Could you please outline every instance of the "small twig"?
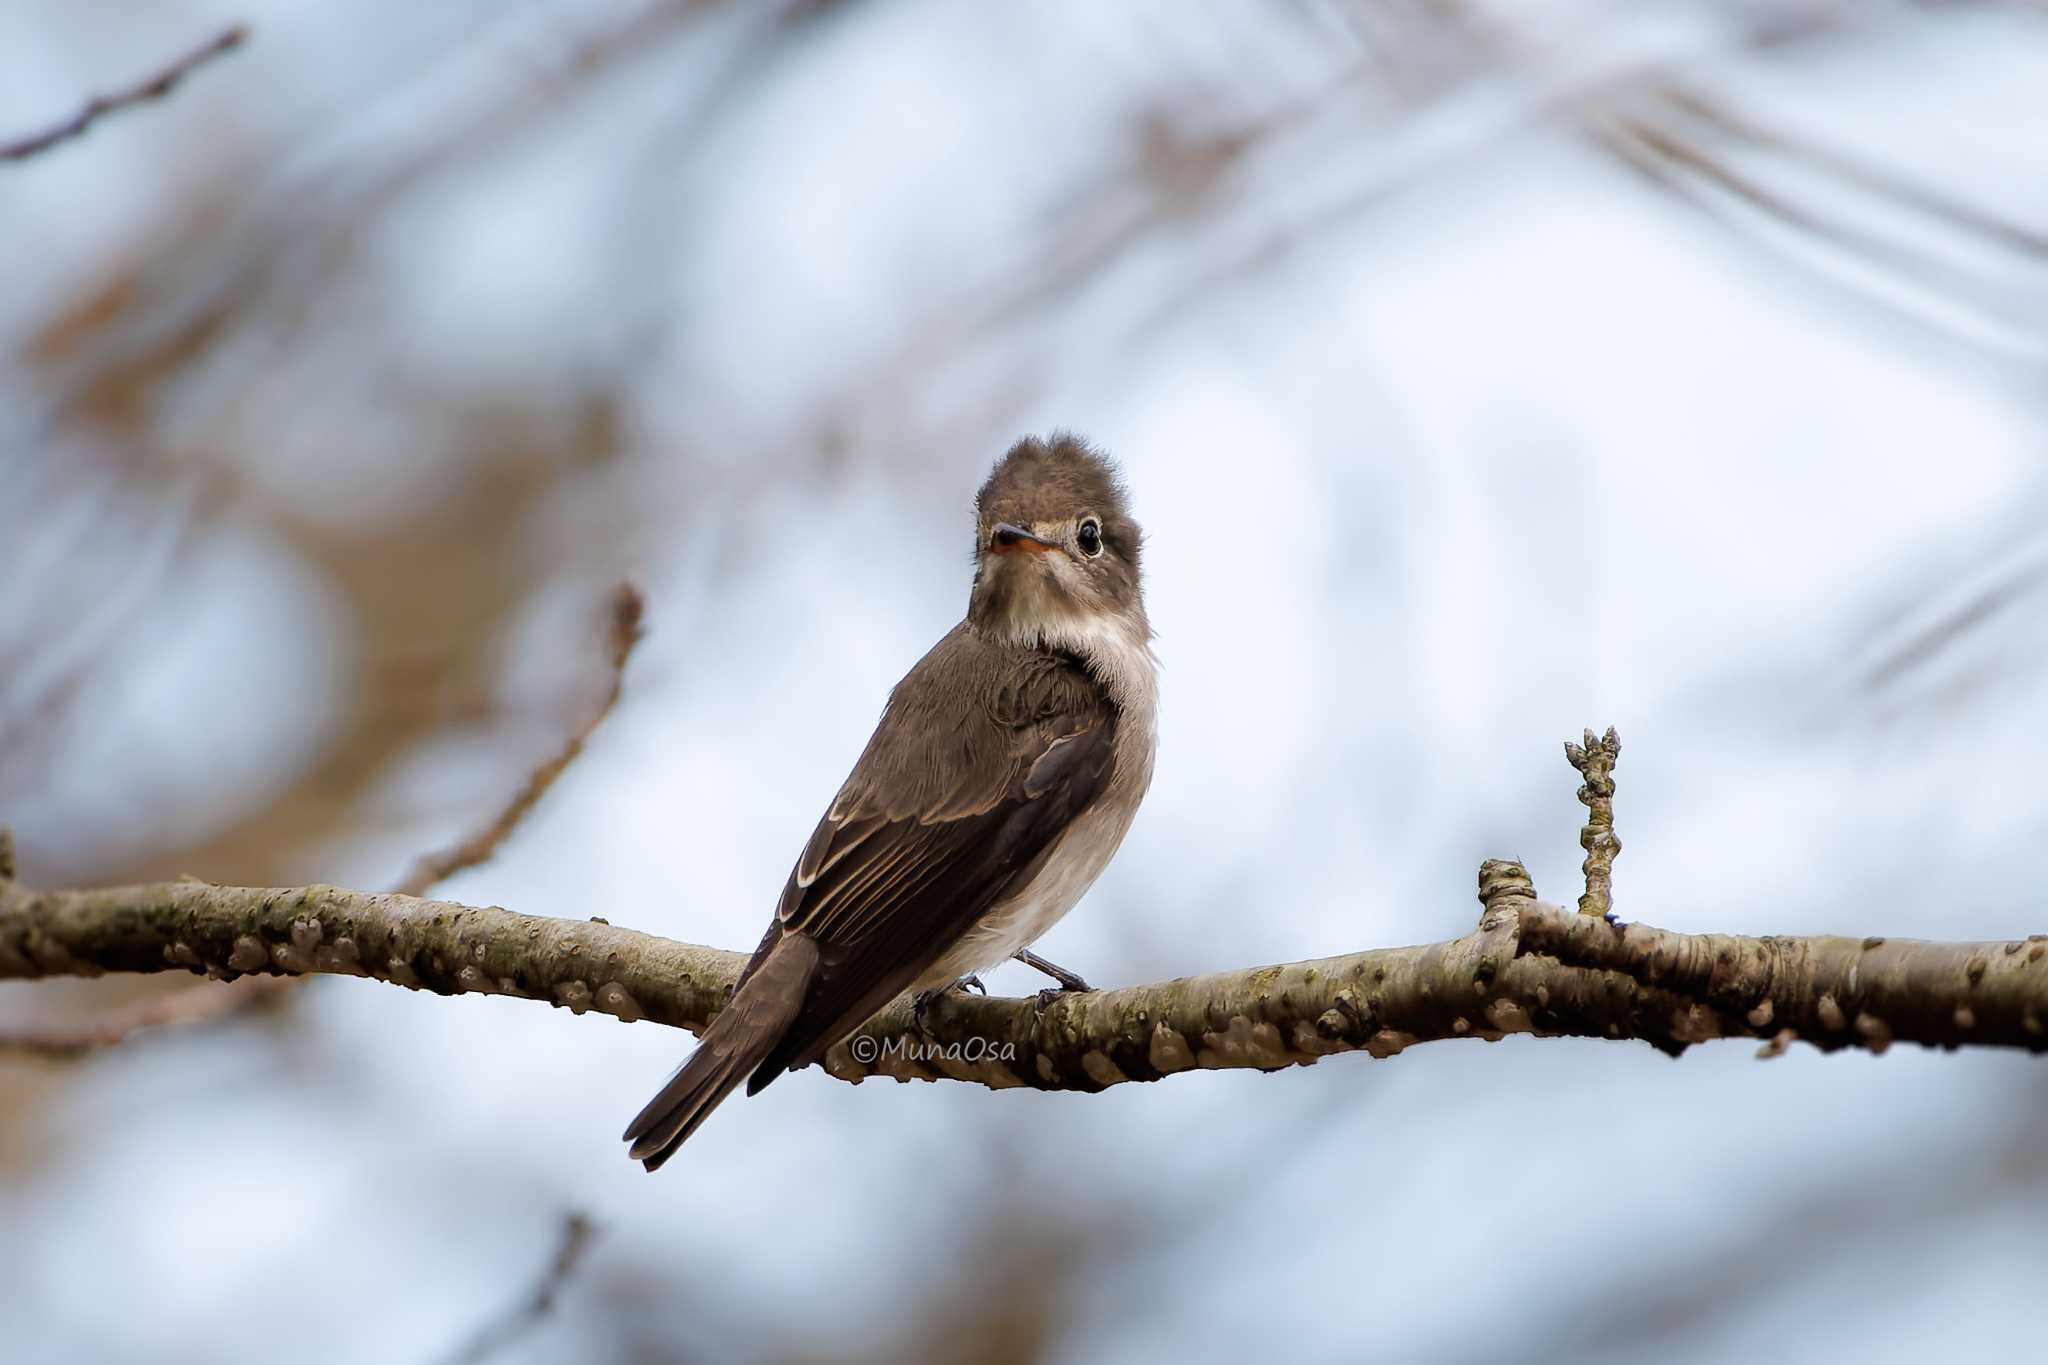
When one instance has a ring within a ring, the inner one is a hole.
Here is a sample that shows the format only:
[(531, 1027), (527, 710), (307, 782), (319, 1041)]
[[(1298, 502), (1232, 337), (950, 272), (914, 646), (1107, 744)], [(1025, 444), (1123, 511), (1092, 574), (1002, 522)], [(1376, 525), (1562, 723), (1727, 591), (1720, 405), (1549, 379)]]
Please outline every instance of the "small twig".
[(211, 981), (196, 982), (98, 1012), (87, 1021), (40, 1025), (32, 1023), (0, 1032), (0, 1051), (61, 1060), (77, 1059), (103, 1048), (116, 1046), (140, 1032), (167, 1026), (206, 1023), (247, 1011), (276, 998), (302, 983), (303, 977), (246, 977), (227, 984)]
[(83, 136), (100, 119), (136, 105), (165, 98), (172, 93), (187, 75), (214, 59), (241, 46), (248, 37), (248, 28), (238, 23), (137, 84), (114, 93), (92, 97), (75, 115), (60, 124), (11, 142), (0, 143), (0, 160), (23, 160), (41, 154), (66, 141)]
[(11, 829), (5, 826), (0, 826), (0, 882), (10, 882), (15, 879), (16, 873), (15, 848)]
[(1584, 778), (1576, 796), (1588, 808), (1588, 819), (1581, 831), (1580, 842), (1586, 853), (1583, 868), (1586, 889), (1578, 901), (1580, 913), (1605, 918), (1612, 910), (1612, 864), (1623, 846), (1613, 827), (1612, 799), (1614, 792), (1612, 773), (1621, 746), (1616, 730), (1611, 726), (1598, 739), (1590, 729), (1584, 730), (1583, 746), (1567, 741), (1565, 747), (1568, 759)]
[[(500, 847), (585, 746), (589, 737), (614, 707), (622, 691), (624, 668), (639, 637), (645, 600), (632, 583), (620, 583), (612, 595), (606, 637), (609, 684), (599, 706), (570, 735), (560, 749), (535, 768), (494, 819), (456, 845), (420, 858), (393, 890), (395, 894), (419, 898), (448, 877), (483, 863)], [(0, 1030), (0, 1052), (14, 1051), (54, 1058), (75, 1058), (117, 1044), (146, 1029), (217, 1021), (273, 999), (298, 985), (304, 977), (261, 977), (227, 986), (205, 982), (105, 1011), (88, 1023)], [(11, 880), (12, 844), (0, 841), (0, 881)]]
[(645, 601), (635, 585), (623, 581), (613, 593), (607, 637), (610, 683), (598, 706), (583, 724), (572, 731), (558, 751), (535, 768), (495, 818), (458, 843), (421, 857), (393, 890), (400, 895), (424, 896), (431, 888), (459, 872), (483, 863), (500, 847), (568, 766), (581, 754), (589, 738), (615, 706), (621, 694), (625, 666), (640, 637)]
[(594, 1236), (596, 1230), (591, 1220), (578, 1210), (564, 1214), (554, 1254), (527, 1295), (478, 1332), (467, 1345), (449, 1358), (450, 1365), (473, 1365), (497, 1353), (553, 1310), (557, 1296), (576, 1270)]
[(1487, 912), (1520, 909), (1509, 902), (1525, 899), (1533, 901), (1535, 897), (1533, 882), (1524, 865), (1517, 860), (1487, 859), (1481, 865), (1478, 876), (1478, 897)]

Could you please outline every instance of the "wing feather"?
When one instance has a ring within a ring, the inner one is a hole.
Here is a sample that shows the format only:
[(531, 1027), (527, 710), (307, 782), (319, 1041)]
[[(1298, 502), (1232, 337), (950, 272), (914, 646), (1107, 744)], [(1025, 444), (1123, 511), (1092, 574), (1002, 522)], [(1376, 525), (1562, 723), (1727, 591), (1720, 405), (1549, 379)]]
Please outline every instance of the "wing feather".
[(1049, 651), (999, 646), (962, 627), (941, 641), (898, 686), (870, 743), (803, 851), (787, 883), (763, 953), (785, 934), (800, 934), (817, 942), (821, 961), (804, 1008), (749, 1084), (756, 1091), (788, 1066), (807, 1064), (911, 984), (1050, 850), (1069, 823), (1101, 793), (1113, 764), (1117, 709), (1080, 661)]

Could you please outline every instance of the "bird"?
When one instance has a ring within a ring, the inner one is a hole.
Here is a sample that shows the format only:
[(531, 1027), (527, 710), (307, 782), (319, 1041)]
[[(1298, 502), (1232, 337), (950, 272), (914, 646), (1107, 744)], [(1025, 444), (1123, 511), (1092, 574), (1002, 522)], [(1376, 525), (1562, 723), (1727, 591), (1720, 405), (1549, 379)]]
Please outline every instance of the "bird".
[(1152, 782), (1157, 742), (1157, 672), (1140, 573), (1141, 536), (1120, 472), (1106, 456), (1072, 433), (1016, 441), (996, 462), (975, 498), (974, 576), (965, 615), (895, 686), (870, 740), (797, 859), (761, 942), (692, 1053), (624, 1131), (630, 1157), (656, 1171), (742, 1081), (754, 1095), (784, 1072), (804, 1068), (906, 991), (921, 1001), (1016, 956), (1069, 989), (1087, 989), (1085, 980), (1029, 952), (1029, 947), (1079, 901), (1118, 851)]

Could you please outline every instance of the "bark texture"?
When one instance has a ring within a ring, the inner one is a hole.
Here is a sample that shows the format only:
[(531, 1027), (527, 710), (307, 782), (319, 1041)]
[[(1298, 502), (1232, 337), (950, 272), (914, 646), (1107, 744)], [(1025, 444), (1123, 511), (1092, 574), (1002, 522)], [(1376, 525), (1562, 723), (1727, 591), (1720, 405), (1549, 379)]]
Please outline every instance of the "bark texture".
[[(2010, 942), (1949, 943), (1877, 938), (1690, 935), (1608, 920), (1538, 901), (1519, 864), (1490, 861), (1481, 871), (1482, 916), (1475, 931), (1459, 939), (1057, 997), (1050, 1002), (947, 994), (930, 1005), (921, 1024), (902, 1002), (831, 1052), (823, 1064), (837, 1078), (962, 1079), (993, 1086), (1091, 1090), (1208, 1067), (1278, 1069), (1353, 1050), (1389, 1058), (1420, 1042), (1520, 1034), (1642, 1040), (1672, 1055), (1709, 1038), (1761, 1038), (1768, 1056), (1796, 1037), (1828, 1051), (1852, 1046), (1880, 1052), (1894, 1042), (2048, 1049), (2048, 935)], [(608, 925), (336, 887), (241, 888), (185, 881), (91, 890), (40, 890), (0, 883), (0, 980), (180, 970), (219, 978), (317, 973), (363, 976), (444, 994), (501, 994), (699, 1031), (726, 999), (746, 956)]]

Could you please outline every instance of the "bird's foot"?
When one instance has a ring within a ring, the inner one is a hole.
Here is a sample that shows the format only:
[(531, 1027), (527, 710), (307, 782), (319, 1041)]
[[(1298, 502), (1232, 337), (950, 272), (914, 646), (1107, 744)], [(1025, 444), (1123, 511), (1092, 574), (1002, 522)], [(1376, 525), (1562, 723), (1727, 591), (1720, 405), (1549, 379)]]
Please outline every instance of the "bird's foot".
[(913, 1021), (920, 1035), (928, 1041), (934, 1040), (935, 1036), (928, 1017), (931, 1004), (942, 991), (938, 989), (921, 991), (913, 998)]
[(1081, 993), (1057, 986), (1044, 988), (1034, 995), (1034, 1011), (1041, 1015), (1056, 1001), (1070, 994)]
[(1020, 950), (1013, 956), (1016, 960), (1052, 978), (1057, 983), (1057, 988), (1039, 993), (1041, 1001), (1058, 994), (1077, 991), (1084, 992), (1093, 989), (1079, 975), (1055, 964), (1028, 950)]
[(931, 1025), (929, 1015), (934, 1002), (942, 995), (955, 991), (963, 993), (975, 992), (987, 996), (986, 988), (977, 975), (967, 975), (962, 977), (946, 986), (919, 992), (913, 999), (913, 1020), (920, 1034), (928, 1041), (936, 1041), (936, 1034)]

